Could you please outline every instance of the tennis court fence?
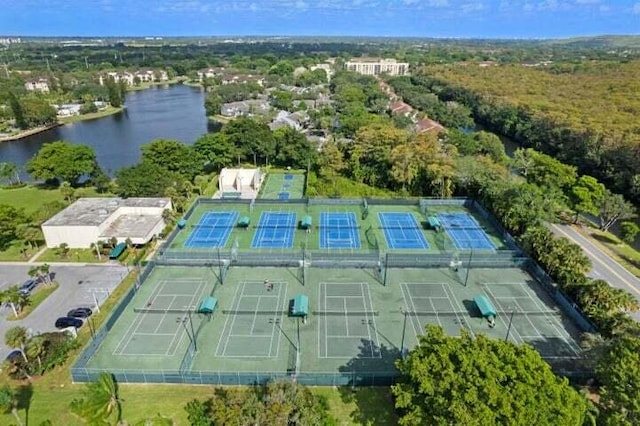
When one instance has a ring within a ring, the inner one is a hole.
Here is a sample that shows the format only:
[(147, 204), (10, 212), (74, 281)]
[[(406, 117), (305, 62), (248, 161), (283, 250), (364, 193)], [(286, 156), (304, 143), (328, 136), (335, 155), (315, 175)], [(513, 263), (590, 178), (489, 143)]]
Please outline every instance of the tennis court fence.
[(461, 267), (482, 268), (510, 268), (526, 266), (530, 259), (518, 251), (511, 251), (503, 250), (489, 253), (462, 251), (452, 251), (444, 253), (382, 253), (378, 250), (363, 251), (359, 250), (338, 252), (302, 250), (270, 253), (257, 253), (253, 251), (224, 250), (219, 255), (217, 250), (170, 250), (158, 255), (156, 259), (156, 264), (173, 266), (188, 265), (217, 266), (223, 264), (233, 266), (279, 266), (300, 267), (299, 262), (303, 259), (310, 260), (312, 267), (350, 268), (357, 267), (378, 267), (382, 258), (386, 267), (391, 268), (448, 268), (454, 256), (462, 262)]

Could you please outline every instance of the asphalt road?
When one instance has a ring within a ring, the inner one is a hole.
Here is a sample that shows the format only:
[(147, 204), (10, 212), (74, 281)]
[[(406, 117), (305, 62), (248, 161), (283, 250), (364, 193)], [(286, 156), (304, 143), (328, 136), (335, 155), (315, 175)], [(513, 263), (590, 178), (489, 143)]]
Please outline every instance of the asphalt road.
[[(611, 258), (589, 239), (568, 225), (564, 225), (550, 224), (550, 228), (554, 234), (567, 238), (582, 247), (583, 251), (592, 262), (592, 270), (589, 275), (590, 277), (607, 281), (611, 286), (629, 291), (632, 294), (640, 301), (640, 280)], [(640, 311), (630, 314), (636, 321), (640, 321)]]
[[(93, 265), (61, 266), (51, 265), (51, 271), (54, 280), (61, 286), (56, 290), (32, 312), (25, 319), (14, 321), (9, 321), (5, 318), (13, 312), (8, 305), (0, 307), (0, 363), (11, 350), (4, 343), (4, 335), (7, 329), (17, 325), (24, 326), (33, 334), (38, 334), (44, 332), (55, 331), (54, 322), (59, 316), (65, 316), (68, 311), (77, 307), (90, 307), (95, 311), (96, 302), (101, 305), (111, 292), (122, 280), (127, 274), (127, 268), (116, 264), (111, 265)], [(0, 289), (4, 289), (16, 283), (20, 284), (28, 278), (27, 272), (32, 265), (12, 265), (0, 264)]]

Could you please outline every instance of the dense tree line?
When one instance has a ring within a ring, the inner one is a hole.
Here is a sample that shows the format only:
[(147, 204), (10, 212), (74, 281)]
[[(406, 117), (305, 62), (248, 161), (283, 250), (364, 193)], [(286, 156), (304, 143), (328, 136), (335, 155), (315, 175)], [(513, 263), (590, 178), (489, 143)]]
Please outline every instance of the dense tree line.
[(194, 426), (253, 424), (302, 426), (307, 425), (330, 426), (337, 424), (329, 412), (327, 402), (321, 397), (316, 396), (306, 387), (288, 382), (279, 383), (271, 382), (263, 386), (257, 386), (248, 389), (232, 388), (218, 388), (214, 390), (212, 397), (204, 401), (194, 399), (185, 406), (190, 424)]
[(602, 181), (612, 190), (630, 197), (636, 202), (640, 201), (640, 164), (635, 153), (640, 142), (640, 135), (635, 124), (635, 116), (640, 107), (636, 100), (624, 94), (640, 90), (636, 76), (640, 65), (639, 61), (620, 65), (596, 65), (582, 72), (557, 75), (553, 73), (521, 67), (442, 67), (428, 68), (425, 76), (410, 78), (417, 92), (435, 93), (442, 101), (455, 101), (470, 107), (476, 120), (491, 130), (512, 138), (522, 146), (542, 151), (578, 168), (581, 173), (590, 174)]

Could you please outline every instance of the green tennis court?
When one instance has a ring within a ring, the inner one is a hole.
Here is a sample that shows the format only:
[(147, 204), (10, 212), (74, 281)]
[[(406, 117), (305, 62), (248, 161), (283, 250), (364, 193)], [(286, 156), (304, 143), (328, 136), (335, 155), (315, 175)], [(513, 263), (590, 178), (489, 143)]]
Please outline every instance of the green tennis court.
[[(466, 287), (460, 282), (459, 273), (447, 268), (419, 269), (389, 268), (387, 286), (381, 285), (377, 271), (365, 268), (308, 268), (306, 286), (302, 283), (300, 269), (293, 267), (230, 267), (223, 284), (217, 284), (217, 267), (188, 267), (156, 266), (88, 363), (89, 368), (146, 372), (183, 368), (191, 334), (196, 336), (197, 350), (188, 371), (216, 375), (223, 384), (222, 374), (285, 374), (295, 372), (304, 383), (304, 373), (330, 375), (344, 372), (372, 375), (392, 375), (401, 352), (415, 346), (427, 323), (440, 325), (450, 335), (458, 335), (463, 327), (475, 335), (482, 333), (495, 338), (534, 345), (549, 362), (570, 362), (581, 355), (577, 340), (580, 331), (562, 313), (551, 299), (527, 273), (520, 269), (471, 269)], [(496, 327), (491, 329), (472, 303), (477, 294), (486, 294), (498, 311)], [(287, 316), (290, 300), (300, 293), (309, 297), (310, 314), (305, 321)], [(202, 298), (212, 294), (218, 299), (218, 307), (211, 317), (177, 312), (195, 307)], [(152, 308), (177, 311), (176, 313), (136, 313), (133, 308)], [(265, 279), (272, 285), (270, 291), (265, 285)]]
[(260, 198), (269, 199), (298, 199), (304, 197), (304, 191), (305, 175), (298, 172), (286, 172), (282, 173), (268, 173), (266, 179), (262, 184), (259, 196)]

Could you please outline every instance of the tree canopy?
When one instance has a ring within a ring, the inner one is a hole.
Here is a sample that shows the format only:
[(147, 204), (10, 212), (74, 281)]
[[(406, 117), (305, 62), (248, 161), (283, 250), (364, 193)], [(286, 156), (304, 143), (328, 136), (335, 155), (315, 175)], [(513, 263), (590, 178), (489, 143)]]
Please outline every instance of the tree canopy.
[(75, 186), (81, 177), (90, 175), (95, 172), (98, 167), (94, 150), (90, 146), (79, 144), (73, 144), (61, 141), (44, 144), (36, 156), (29, 161), (26, 166), (26, 170), (36, 179), (47, 180), (56, 180), (60, 183), (66, 181)]
[(491, 424), (538, 425), (570, 425), (581, 426), (585, 417), (587, 404), (585, 399), (569, 385), (566, 379), (557, 377), (548, 365), (533, 348), (526, 345), (519, 346), (479, 335), (474, 339), (464, 330), (460, 338), (447, 336), (440, 327), (428, 326), (425, 335), (419, 337), (419, 346), (410, 352), (406, 359), (398, 361), (397, 365), (402, 375), (400, 382), (391, 388), (401, 414), (400, 425), (426, 424), (431, 425), (487, 425)]
[(141, 147), (142, 155), (142, 161), (155, 164), (168, 170), (179, 174), (191, 180), (199, 173), (202, 172), (203, 165), (202, 160), (190, 147), (176, 140), (157, 139)]
[(154, 163), (144, 161), (136, 165), (121, 169), (116, 174), (117, 194), (123, 197), (161, 197), (165, 196), (166, 190), (177, 182), (185, 179), (180, 176), (171, 172), (165, 168)]

